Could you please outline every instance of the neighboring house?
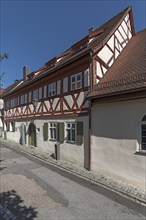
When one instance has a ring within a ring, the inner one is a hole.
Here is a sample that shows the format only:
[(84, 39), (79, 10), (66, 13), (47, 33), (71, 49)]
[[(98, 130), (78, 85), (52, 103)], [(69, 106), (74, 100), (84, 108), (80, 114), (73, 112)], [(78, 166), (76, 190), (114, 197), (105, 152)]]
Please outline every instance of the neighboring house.
[(91, 113), (91, 169), (95, 171), (100, 171), (105, 174), (130, 182), (132, 184), (145, 188), (146, 184), (146, 28), (136, 34), (130, 41), (117, 60), (100, 82), (100, 83), (95, 86), (93, 91), (89, 95), (92, 104)]
[(110, 20), (97, 29), (91, 28), (88, 35), (78, 42), (73, 45), (67, 50), (49, 61), (41, 68), (33, 72), (29, 73), (28, 68), (23, 68), (24, 74), (23, 79), (16, 82), (8, 88), (7, 88), (3, 97), (5, 105), (4, 117), (5, 125), (5, 130), (7, 130), (7, 138), (23, 144), (28, 144), (45, 149), (52, 154), (54, 153), (54, 146), (57, 142), (60, 143), (60, 154), (61, 158), (81, 165), (90, 170), (91, 161), (90, 148), (90, 106), (87, 97), (89, 93), (113, 65), (132, 37), (135, 35), (131, 7), (128, 7)]

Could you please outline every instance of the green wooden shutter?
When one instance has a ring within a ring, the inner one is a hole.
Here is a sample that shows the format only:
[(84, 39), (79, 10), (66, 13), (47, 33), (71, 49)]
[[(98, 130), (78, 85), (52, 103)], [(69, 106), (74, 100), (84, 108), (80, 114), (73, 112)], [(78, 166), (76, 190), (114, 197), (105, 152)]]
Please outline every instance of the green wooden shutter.
[(12, 131), (15, 132), (15, 122), (12, 122)]
[(47, 141), (48, 139), (48, 123), (44, 123), (43, 128), (43, 135), (44, 141)]
[(83, 144), (83, 122), (77, 122), (77, 131), (76, 144), (77, 145), (79, 146)]
[(61, 122), (57, 124), (58, 126), (58, 141), (59, 143), (63, 143), (64, 141), (64, 124), (65, 123)]
[(10, 122), (7, 122), (7, 132), (11, 131), (10, 130)]

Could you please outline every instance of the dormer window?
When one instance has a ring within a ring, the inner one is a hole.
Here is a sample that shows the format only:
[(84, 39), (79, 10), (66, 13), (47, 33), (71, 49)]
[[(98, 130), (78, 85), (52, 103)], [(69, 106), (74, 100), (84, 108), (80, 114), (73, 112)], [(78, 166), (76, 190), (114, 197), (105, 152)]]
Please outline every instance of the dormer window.
[(82, 45), (76, 49), (75, 50), (74, 52), (77, 53), (83, 49), (86, 48), (86, 45)]
[(57, 60), (57, 58), (55, 57), (46, 63), (45, 64), (49, 69), (55, 66), (55, 64)]

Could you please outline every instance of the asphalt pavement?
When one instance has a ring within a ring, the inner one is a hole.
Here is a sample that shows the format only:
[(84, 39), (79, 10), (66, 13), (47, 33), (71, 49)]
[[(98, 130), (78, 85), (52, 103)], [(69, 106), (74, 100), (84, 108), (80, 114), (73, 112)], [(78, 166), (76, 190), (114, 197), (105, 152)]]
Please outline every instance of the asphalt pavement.
[(1, 220), (18, 219), (22, 220), (25, 219), (54, 220), (76, 220), (74, 219), (81, 220), (85, 219), (88, 220), (103, 220), (101, 219), (108, 220), (127, 220), (136, 219), (134, 220), (146, 219), (145, 215), (146, 213), (146, 207), (142, 205), (103, 186), (95, 183), (83, 177), (72, 172), (70, 172), (54, 164), (52, 164), (17, 149), (12, 148), (10, 145), (5, 146), (1, 141), (0, 148), (1, 146), (0, 154), (1, 152), (0, 161), (1, 164), (0, 169), (1, 175), (0, 184), (0, 208)]

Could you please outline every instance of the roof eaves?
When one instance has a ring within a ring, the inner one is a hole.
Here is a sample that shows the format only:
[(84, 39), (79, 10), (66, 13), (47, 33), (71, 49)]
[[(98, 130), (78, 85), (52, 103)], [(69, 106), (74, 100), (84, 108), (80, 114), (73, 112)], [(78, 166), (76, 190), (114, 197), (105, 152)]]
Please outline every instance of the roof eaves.
[[(131, 8), (133, 7), (129, 6), (120, 13), (115, 16), (115, 17), (123, 13), (122, 17), (121, 17), (117, 23), (105, 37), (102, 41), (102, 42), (99, 43), (99, 45), (92, 46), (93, 44), (93, 42), (90, 43), (89, 46), (90, 47), (93, 49), (94, 48), (97, 46), (99, 46), (95, 49), (94, 53), (98, 53), (96, 52), (98, 51), (104, 46), (107, 41), (115, 31), (118, 27), (125, 16), (127, 14), (133, 9)], [(100, 25), (99, 30), (105, 28), (102, 26), (106, 25), (106, 23), (110, 22), (113, 18), (114, 20), (114, 17), (112, 18), (101, 26)], [(132, 27), (133, 25), (132, 30), (135, 30), (134, 29), (133, 20), (132, 13), (130, 17), (132, 20)], [(94, 41), (95, 43), (96, 39), (96, 37)], [(133, 35), (135, 32), (133, 31)], [(106, 28), (105, 29), (106, 31)]]
[(137, 88), (133, 88), (122, 90), (117, 91), (109, 93), (101, 94), (99, 94), (92, 96), (92, 93), (91, 95), (92, 92), (89, 94), (87, 98), (87, 99), (92, 100), (99, 99), (107, 97), (111, 97), (116, 96), (120, 94), (121, 96), (121, 94), (125, 94), (137, 92), (142, 91), (146, 91), (146, 85), (142, 85), (144, 86), (141, 86)]
[[(74, 55), (76, 56), (69, 57), (71, 58), (67, 60), (67, 61), (57, 65), (48, 70), (47, 70), (42, 74), (41, 74), (38, 76), (30, 80), (26, 81), (21, 86), (14, 91), (16, 91), (25, 87), (26, 86), (27, 86), (37, 81), (38, 80), (39, 80), (49, 74), (52, 74), (57, 70), (64, 67), (65, 66), (71, 63), (72, 62), (76, 61), (79, 57), (80, 58), (89, 53), (90, 54), (91, 49), (87, 48), (83, 49), (83, 51), (81, 51), (76, 54)], [(5, 95), (7, 95), (11, 94), (11, 90), (10, 92)]]

